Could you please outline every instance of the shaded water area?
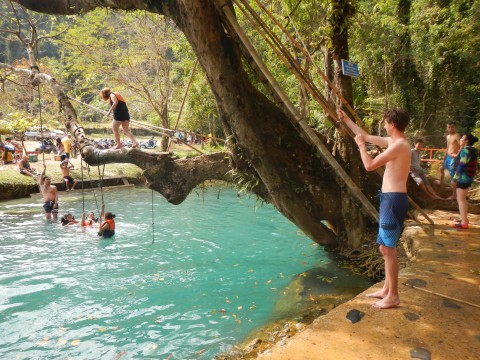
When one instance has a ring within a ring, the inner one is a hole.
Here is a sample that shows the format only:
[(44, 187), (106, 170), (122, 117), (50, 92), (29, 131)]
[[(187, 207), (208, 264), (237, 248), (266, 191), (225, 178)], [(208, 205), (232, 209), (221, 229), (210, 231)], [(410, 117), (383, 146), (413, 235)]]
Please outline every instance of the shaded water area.
[[(42, 199), (23, 199), (0, 203), (0, 358), (23, 359), (115, 359), (151, 358), (156, 359), (209, 359), (242, 340), (254, 329), (282, 317), (293, 316), (299, 305), (314, 294), (337, 293), (358, 293), (370, 285), (369, 281), (340, 268), (324, 251), (269, 205), (263, 205), (228, 188), (211, 188), (196, 190), (179, 206), (170, 205), (160, 196), (144, 188), (104, 191), (105, 209), (116, 214), (117, 229), (114, 239), (100, 240), (93, 229), (85, 229), (78, 226), (62, 227), (57, 221), (46, 221), (42, 213)], [(81, 190), (71, 194), (60, 194), (60, 215), (69, 210), (79, 218), (83, 207)], [(85, 209), (96, 211), (95, 195), (101, 201), (98, 193), (85, 193)]]

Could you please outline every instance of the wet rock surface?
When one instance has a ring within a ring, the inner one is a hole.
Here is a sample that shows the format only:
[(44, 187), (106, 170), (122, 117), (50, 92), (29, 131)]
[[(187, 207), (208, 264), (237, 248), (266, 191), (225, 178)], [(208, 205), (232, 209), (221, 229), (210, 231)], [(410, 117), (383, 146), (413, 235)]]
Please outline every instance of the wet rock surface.
[(411, 358), (425, 360), (430, 360), (431, 358), (431, 352), (424, 348), (415, 348), (410, 351)]
[(407, 312), (403, 314), (405, 315), (404, 316), (407, 320), (411, 321), (415, 321), (419, 319), (420, 317), (419, 315), (411, 312)]
[(365, 313), (355, 309), (348, 311), (346, 318), (351, 321), (352, 324), (354, 324), (360, 321), (365, 315)]

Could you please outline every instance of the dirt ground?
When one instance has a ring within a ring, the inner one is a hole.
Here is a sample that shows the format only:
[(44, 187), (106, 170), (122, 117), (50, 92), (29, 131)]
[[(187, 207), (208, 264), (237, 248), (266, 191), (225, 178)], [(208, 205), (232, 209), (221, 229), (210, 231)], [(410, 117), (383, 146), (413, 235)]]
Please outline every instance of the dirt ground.
[(259, 356), (260, 359), (284, 360), (391, 359), (480, 359), (480, 215), (469, 215), (470, 229), (456, 229), (451, 226), (453, 218), (458, 217), (458, 213), (430, 210), (426, 214), (436, 222), (433, 226), (418, 216), (420, 222), (408, 221), (402, 239), (403, 245), (412, 262), (400, 271), (399, 288), (401, 300), (400, 306), (394, 309), (380, 310), (371, 307), (372, 299), (365, 297), (365, 294), (381, 289), (382, 283), (377, 284), (348, 302), (334, 309), (286, 341), (281, 341)]

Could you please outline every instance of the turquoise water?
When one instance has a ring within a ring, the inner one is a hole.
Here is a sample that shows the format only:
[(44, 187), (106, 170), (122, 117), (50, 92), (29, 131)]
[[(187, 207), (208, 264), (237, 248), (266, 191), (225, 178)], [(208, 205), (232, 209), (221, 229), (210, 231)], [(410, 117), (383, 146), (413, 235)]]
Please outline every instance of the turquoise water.
[[(114, 239), (99, 240), (93, 229), (60, 226), (58, 222), (46, 221), (42, 213), (42, 199), (24, 199), (0, 203), (0, 358), (13, 359), (147, 359), (209, 359), (240, 341), (253, 329), (283, 315), (278, 309), (290, 282), (304, 272), (320, 267), (348, 279), (348, 273), (340, 271), (322, 250), (272, 207), (258, 203), (229, 189), (211, 188), (195, 191), (179, 206), (170, 205), (158, 194), (154, 194), (154, 239), (152, 235), (152, 192), (144, 188), (104, 191), (106, 210), (116, 214), (117, 233)], [(69, 209), (79, 219), (82, 209), (82, 193), (60, 194), (61, 214)], [(85, 209), (96, 210), (93, 193), (85, 193)]]

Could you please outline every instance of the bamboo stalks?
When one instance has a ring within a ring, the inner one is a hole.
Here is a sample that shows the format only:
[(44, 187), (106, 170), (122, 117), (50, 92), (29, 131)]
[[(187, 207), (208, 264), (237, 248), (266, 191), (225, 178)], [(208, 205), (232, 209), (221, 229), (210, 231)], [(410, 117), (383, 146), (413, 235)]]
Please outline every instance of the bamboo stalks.
[(406, 283), (403, 283), (405, 286), (418, 290), (447, 299), (464, 304), (474, 307), (479, 308), (480, 310), (480, 305), (463, 300), (456, 298), (452, 297), (439, 293), (429, 290)]
[(377, 211), (358, 187), (330, 153), (314, 132), (300, 115), (296, 109), (262, 61), (260, 57), (246, 35), (236, 21), (234, 14), (228, 6), (225, 0), (215, 0), (217, 6), (223, 13), (229, 25), (235, 32), (239, 39), (250, 55), (259, 69), (265, 77), (274, 91), (284, 104), (295, 122), (303, 131), (304, 136), (313, 144), (321, 155), (329, 164), (335, 172), (342, 180), (346, 185), (350, 192), (363, 206), (367, 212), (374, 220), (379, 221), (379, 216)]
[[(322, 107), (333, 120), (338, 123), (332, 123), (338, 127), (341, 123), (338, 119), (335, 109), (332, 108), (319, 89), (318, 89), (308, 73), (303, 70), (298, 62), (291, 54), (289, 50), (285, 47), (277, 36), (259, 16), (246, 0), (233, 0), (238, 5), (241, 3), (244, 6), (238, 6), (245, 16), (264, 39), (272, 49), (299, 81), (309, 92), (312, 96)], [(258, 0), (254, 0), (265, 12), (269, 17), (282, 31), (294, 45), (314, 66), (320, 76), (326, 81), (328, 85), (335, 93), (342, 103), (353, 117), (354, 117), (358, 124), (363, 125), (361, 120), (356, 113), (337, 88), (319, 68), (314, 62), (307, 50), (295, 39), (290, 34), (287, 29), (281, 25), (272, 13), (262, 4)], [(433, 220), (408, 196), (409, 203), (418, 211), (433, 225)], [(343, 126), (347, 134), (353, 138), (356, 136), (350, 128)], [(383, 177), (383, 169), (377, 169), (376, 172)]]

